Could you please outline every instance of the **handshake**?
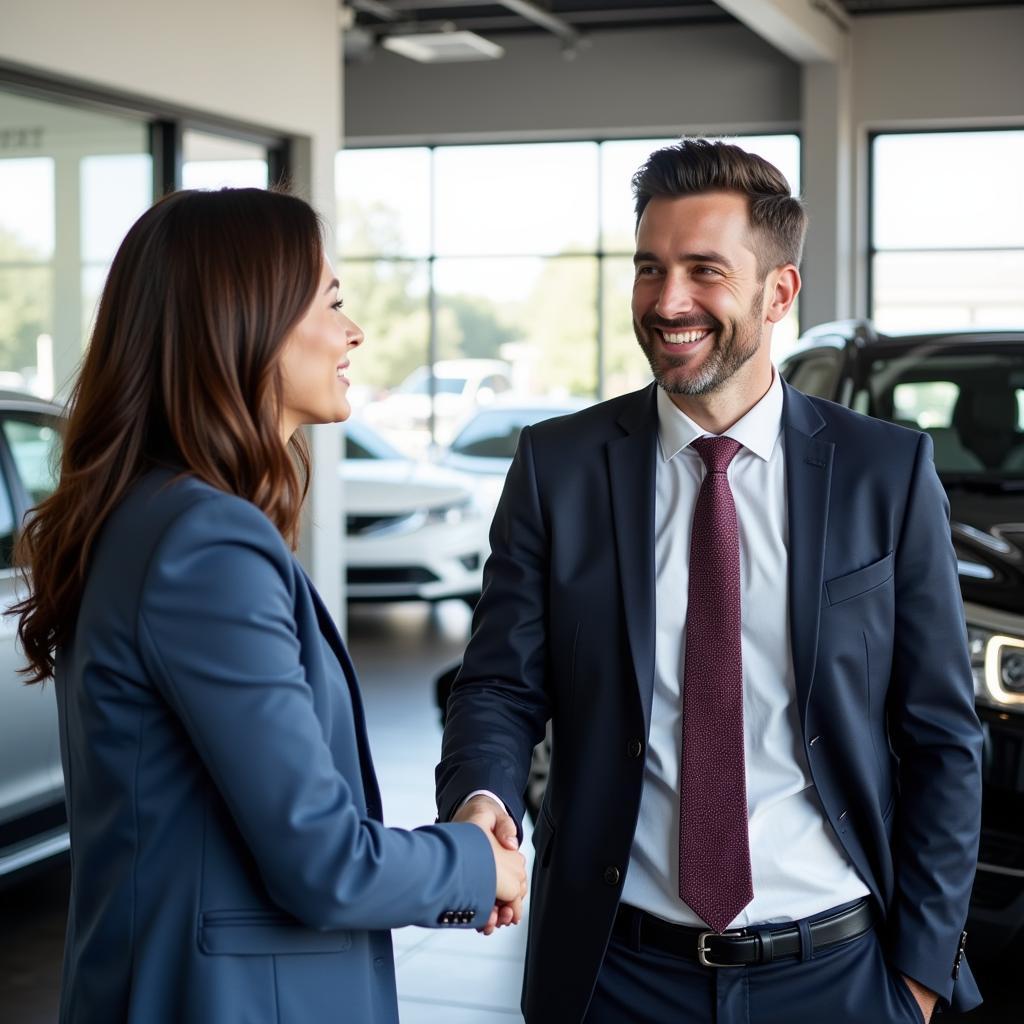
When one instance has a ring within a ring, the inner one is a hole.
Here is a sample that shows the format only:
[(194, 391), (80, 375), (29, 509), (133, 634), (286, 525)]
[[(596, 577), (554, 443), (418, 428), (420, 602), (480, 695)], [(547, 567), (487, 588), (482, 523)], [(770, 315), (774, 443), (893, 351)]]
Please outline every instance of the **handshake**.
[(490, 842), (496, 866), (496, 903), (486, 924), (477, 931), (489, 936), (499, 927), (518, 924), (521, 920), (523, 900), (527, 892), (525, 859), (518, 849), (517, 826), (504, 807), (488, 796), (478, 795), (468, 800), (454, 816), (453, 821), (473, 823), (482, 829)]

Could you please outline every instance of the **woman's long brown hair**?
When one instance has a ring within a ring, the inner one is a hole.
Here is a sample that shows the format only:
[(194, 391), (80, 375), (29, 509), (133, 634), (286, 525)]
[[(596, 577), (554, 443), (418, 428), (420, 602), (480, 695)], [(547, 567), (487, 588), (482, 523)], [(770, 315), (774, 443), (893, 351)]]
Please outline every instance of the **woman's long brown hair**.
[(181, 191), (156, 202), (131, 228), (115, 256), (101, 298), (93, 334), (70, 399), (59, 483), (54, 493), (32, 513), (18, 542), (18, 560), (26, 576), (30, 595), (11, 609), (20, 616), (18, 632), (26, 657), (29, 683), (53, 677), (56, 652), (71, 639), (96, 539), (109, 516), (135, 482), (154, 465), (171, 466), (258, 505), (294, 547), (308, 481), (309, 457), (300, 431), (286, 449), (280, 435), (281, 383), (278, 358), (287, 336), (314, 300), (322, 267), (323, 245), (319, 220), (307, 203), (285, 193), (252, 189), (227, 189), (214, 192)]

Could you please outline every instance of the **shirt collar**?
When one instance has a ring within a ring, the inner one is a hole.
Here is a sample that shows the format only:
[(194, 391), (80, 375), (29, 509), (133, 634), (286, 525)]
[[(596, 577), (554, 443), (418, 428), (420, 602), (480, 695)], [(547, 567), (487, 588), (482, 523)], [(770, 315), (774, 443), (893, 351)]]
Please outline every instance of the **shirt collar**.
[[(783, 394), (781, 379), (777, 369), (773, 368), (773, 379), (769, 389), (753, 408), (721, 435), (732, 438), (765, 462), (770, 459), (782, 428)], [(715, 436), (697, 424), (678, 408), (662, 388), (658, 386), (656, 395), (660, 446), (663, 459), (667, 462), (697, 439), (704, 436)]]

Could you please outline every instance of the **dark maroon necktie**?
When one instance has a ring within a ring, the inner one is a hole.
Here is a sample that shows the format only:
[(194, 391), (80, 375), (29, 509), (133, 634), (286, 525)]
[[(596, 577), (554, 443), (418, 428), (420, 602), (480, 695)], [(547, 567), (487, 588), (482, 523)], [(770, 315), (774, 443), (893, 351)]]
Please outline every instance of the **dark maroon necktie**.
[(739, 540), (736, 510), (727, 475), (728, 466), (742, 445), (728, 437), (704, 437), (691, 442), (708, 469), (695, 505), (690, 552), (684, 676), (680, 815), (679, 894), (686, 904), (715, 931), (724, 930), (753, 897), (748, 831), (744, 747)]

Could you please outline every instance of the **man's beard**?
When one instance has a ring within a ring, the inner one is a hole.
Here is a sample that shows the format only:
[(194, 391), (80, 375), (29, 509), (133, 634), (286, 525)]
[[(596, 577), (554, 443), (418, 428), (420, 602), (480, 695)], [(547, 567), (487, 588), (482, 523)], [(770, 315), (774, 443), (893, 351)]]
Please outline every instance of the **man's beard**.
[[(761, 342), (761, 322), (764, 300), (763, 294), (758, 290), (746, 317), (733, 323), (732, 329), (727, 331), (724, 324), (708, 314), (665, 321), (651, 311), (643, 316), (639, 324), (634, 319), (634, 331), (641, 348), (647, 358), (656, 382), (666, 393), (694, 396), (710, 394), (722, 387), (759, 349)], [(689, 376), (674, 374), (674, 370), (685, 369), (689, 361), (688, 356), (665, 356), (658, 353), (654, 332), (656, 328), (674, 331), (709, 329), (714, 332), (713, 349), (704, 359), (699, 371)]]

